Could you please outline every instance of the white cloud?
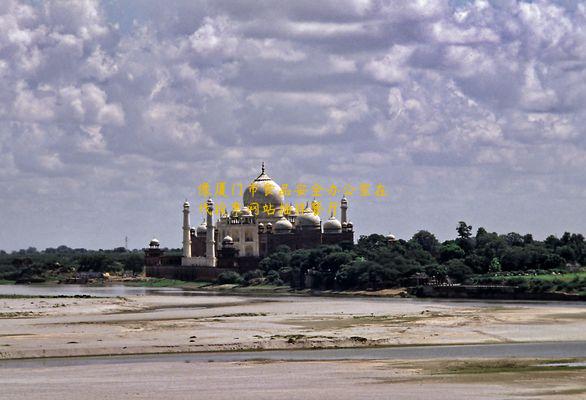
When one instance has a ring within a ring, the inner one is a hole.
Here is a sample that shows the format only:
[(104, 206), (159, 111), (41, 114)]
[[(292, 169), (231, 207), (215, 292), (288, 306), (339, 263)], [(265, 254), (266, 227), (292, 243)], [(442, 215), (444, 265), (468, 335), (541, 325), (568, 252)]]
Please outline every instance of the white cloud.
[[(51, 215), (63, 216), (63, 207), (80, 208), (89, 195), (95, 200), (95, 216), (111, 213), (112, 192), (117, 194), (118, 207), (138, 221), (147, 221), (151, 211), (193, 194), (193, 182), (205, 174), (208, 180), (221, 172), (243, 180), (262, 159), (287, 178), (322, 175), (326, 179), (359, 179), (365, 174), (393, 170), (382, 178), (402, 196), (411, 196), (423, 213), (443, 207), (455, 218), (451, 201), (464, 191), (473, 203), (483, 196), (494, 196), (492, 204), (503, 204), (510, 193), (521, 188), (539, 191), (541, 199), (583, 194), (583, 181), (575, 171), (584, 167), (586, 155), (586, 7), (544, 0), (512, 2), (384, 1), (300, 1), (271, 4), (208, 1), (170, 2), (162, 10), (158, 2), (145, 2), (139, 12), (131, 4), (91, 1), (35, 2), (8, 0), (0, 2), (0, 183), (7, 189), (0, 199), (9, 211), (21, 207), (14, 199), (44, 195), (39, 201)], [(396, 219), (408, 224), (409, 206), (397, 201), (388, 212), (404, 207)], [(112, 219), (112, 231), (103, 230), (102, 244), (125, 228)], [(25, 234), (2, 239), (11, 246), (29, 245)], [(357, 208), (364, 220), (375, 220), (369, 212)], [(143, 200), (144, 212), (133, 209), (137, 198)], [(152, 219), (141, 226), (142, 231), (156, 223)], [(174, 241), (174, 225), (165, 234)], [(361, 233), (380, 228), (372, 224)]]

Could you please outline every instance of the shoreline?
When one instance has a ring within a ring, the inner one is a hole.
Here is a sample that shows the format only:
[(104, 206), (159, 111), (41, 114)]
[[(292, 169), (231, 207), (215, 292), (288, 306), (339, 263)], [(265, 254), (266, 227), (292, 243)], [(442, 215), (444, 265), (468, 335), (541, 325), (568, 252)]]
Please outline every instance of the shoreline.
[[(576, 350), (572, 348), (570, 352), (555, 358), (557, 362), (586, 359), (586, 340), (582, 341), (566, 341), (562, 342), (550, 341), (475, 343), (432, 344), (394, 345), (339, 347), (294, 348), (286, 349), (258, 349), (224, 350), (124, 353), (111, 353), (83, 355), (30, 357), (10, 358), (0, 358), (0, 369), (4, 367), (10, 367), (20, 362), (41, 362), (65, 360), (78, 360), (82, 361), (95, 359), (108, 360), (154, 359), (158, 356), (179, 357), (185, 356), (198, 358), (208, 362), (213, 361), (261, 361), (265, 360), (280, 361), (321, 361), (376, 360), (391, 359), (388, 354), (397, 351), (412, 351), (413, 355), (402, 358), (391, 358), (395, 360), (475, 359), (503, 359), (504, 354), (492, 351), (499, 348), (507, 348), (509, 352), (511, 348), (533, 347), (538, 352), (540, 347), (546, 348), (555, 346), (560, 347), (577, 347), (582, 353), (576, 354)], [(490, 349), (491, 354), (474, 354), (468, 351), (468, 355), (433, 354), (429, 356), (421, 357), (418, 353), (420, 349), (433, 350), (464, 350), (464, 354), (469, 350)], [(508, 352), (509, 357), (517, 358), (548, 359), (550, 355), (523, 354), (519, 356)], [(347, 354), (359, 351), (364, 354)], [(331, 354), (336, 352), (343, 353), (339, 356)], [(296, 357), (296, 355), (310, 355), (306, 357)], [(382, 353), (378, 355), (367, 355), (370, 353)], [(323, 354), (328, 354), (324, 359)]]
[[(549, 343), (582, 341), (586, 314), (581, 303), (500, 300), (393, 298), (365, 296), (301, 296), (222, 292), (185, 293), (180, 290), (140, 291), (118, 287), (111, 290), (104, 288), (86, 292), (97, 296), (0, 296), (0, 359), (12, 359), (143, 354), (166, 354), (281, 351), (349, 348), (364, 351), (391, 348), (510, 343)], [(48, 287), (41, 293), (59, 293), (62, 287)], [(123, 294), (115, 297), (103, 297), (109, 293)]]
[[(55, 281), (27, 284), (17, 284), (10, 282), (0, 283), (0, 287), (6, 285), (10, 285), (26, 287), (46, 287), (61, 286), (65, 287), (76, 285), (91, 288), (108, 287), (117, 285), (134, 288), (148, 288), (152, 290), (177, 289), (188, 291), (201, 291), (202, 294), (256, 296), (262, 297), (269, 296), (277, 297), (282, 296), (347, 298), (394, 298), (474, 300), (533, 301), (586, 302), (586, 294), (558, 292), (548, 292), (540, 293), (515, 290), (515, 287), (505, 287), (501, 290), (490, 289), (485, 291), (485, 285), (473, 286), (460, 285), (446, 286), (435, 286), (405, 287), (376, 290), (343, 291), (306, 289), (297, 290), (286, 286), (273, 286), (269, 285), (253, 286), (244, 286), (233, 284), (225, 284), (219, 285), (212, 282), (195, 282), (171, 280), (160, 280), (156, 278), (148, 278), (139, 280), (113, 280), (100, 283), (63, 283)], [(159, 285), (158, 282), (168, 283), (165, 281), (171, 281), (170, 285)]]

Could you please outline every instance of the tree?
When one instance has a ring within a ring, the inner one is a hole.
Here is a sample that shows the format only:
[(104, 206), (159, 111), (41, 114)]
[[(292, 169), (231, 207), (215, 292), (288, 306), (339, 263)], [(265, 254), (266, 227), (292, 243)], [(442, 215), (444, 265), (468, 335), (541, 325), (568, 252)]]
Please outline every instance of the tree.
[(430, 277), (434, 279), (438, 282), (443, 282), (446, 280), (447, 276), (447, 270), (445, 266), (436, 264), (432, 264), (424, 267), (425, 273)]
[(430, 253), (434, 256), (436, 256), (440, 245), (437, 239), (433, 234), (425, 230), (421, 230), (414, 234), (410, 241), (410, 242), (419, 244), (422, 249)]
[(479, 227), (477, 230), (476, 237), (477, 240), (481, 237), (488, 234), (487, 230), (483, 227)]
[(457, 230), (459, 237), (455, 241), (466, 254), (468, 254), (472, 252), (475, 246), (475, 240), (472, 236), (472, 226), (468, 225), (463, 221), (460, 221)]
[(459, 221), (457, 229), (458, 235), (460, 238), (465, 239), (469, 239), (472, 235), (472, 226), (463, 221)]
[(373, 261), (357, 259), (350, 264), (343, 265), (338, 272), (335, 279), (341, 289), (347, 289), (356, 288), (377, 290), (386, 287), (392, 287), (397, 285), (398, 273), (391, 269), (385, 268), (379, 264)]
[(490, 264), (489, 266), (489, 270), (488, 272), (492, 274), (497, 274), (501, 272), (501, 264), (498, 258), (497, 259), (496, 257), (492, 259)]
[(506, 235), (505, 238), (506, 241), (509, 246), (522, 246), (524, 245), (524, 241), (523, 236), (515, 232), (511, 232)]
[(443, 243), (440, 249), (440, 261), (443, 263), (448, 261), (452, 259), (459, 259), (465, 257), (465, 253), (463, 249), (459, 245), (452, 241), (448, 241)]
[(102, 254), (87, 254), (89, 255), (82, 256), (79, 260), (79, 271), (87, 271), (102, 272), (106, 270), (107, 264), (107, 260), (106, 255)]
[(461, 283), (473, 275), (473, 270), (462, 261), (457, 259), (453, 259), (449, 261), (445, 264), (446, 274), (456, 282)]
[(122, 261), (124, 265), (124, 270), (131, 271), (136, 272), (134, 273), (139, 273), (142, 271), (144, 264), (144, 258), (142, 255), (138, 254), (129, 254), (129, 255), (125, 257)]

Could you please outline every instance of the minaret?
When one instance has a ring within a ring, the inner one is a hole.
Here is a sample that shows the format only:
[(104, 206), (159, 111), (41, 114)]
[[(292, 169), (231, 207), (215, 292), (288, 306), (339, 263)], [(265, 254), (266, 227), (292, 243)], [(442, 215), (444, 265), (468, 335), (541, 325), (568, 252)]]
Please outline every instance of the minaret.
[(210, 197), (206, 204), (207, 208), (206, 235), (206, 258), (208, 261), (208, 266), (216, 266), (215, 243), (213, 219), (214, 202)]
[(342, 224), (346, 222), (347, 224), (347, 214), (348, 202), (345, 196), (346, 195), (344, 195), (341, 200), (340, 208), (341, 210), (341, 222)]
[(186, 199), (183, 205), (183, 257), (190, 258), (191, 256), (191, 249), (190, 226), (190, 206)]

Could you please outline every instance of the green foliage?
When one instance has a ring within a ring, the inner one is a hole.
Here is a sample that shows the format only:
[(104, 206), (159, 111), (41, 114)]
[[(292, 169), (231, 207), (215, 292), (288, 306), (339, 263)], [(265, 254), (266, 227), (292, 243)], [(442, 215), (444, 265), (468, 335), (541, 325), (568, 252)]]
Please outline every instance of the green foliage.
[[(425, 230), (417, 231), (409, 241), (399, 240), (390, 243), (385, 236), (378, 234), (361, 236), (356, 244), (348, 243), (292, 251), (288, 246), (281, 246), (272, 254), (260, 261), (258, 270), (248, 272), (242, 276), (234, 273), (221, 274), (217, 282), (251, 285), (271, 284), (276, 285), (287, 284), (294, 288), (309, 288), (323, 290), (365, 289), (371, 290), (408, 285), (421, 281), (424, 272), (430, 278), (438, 282), (468, 282), (515, 285), (529, 291), (562, 291), (574, 293), (585, 292), (586, 278), (582, 275), (586, 261), (586, 243), (583, 235), (565, 232), (560, 238), (552, 235), (543, 241), (536, 240), (529, 234), (523, 235), (513, 232), (501, 235), (481, 227), (472, 236), (472, 227), (462, 221), (457, 225), (457, 238), (440, 243), (433, 234)], [(123, 271), (141, 272), (144, 262), (143, 251), (129, 251), (123, 248), (97, 251), (60, 246), (39, 250), (33, 247), (9, 253), (0, 250), (0, 281), (15, 281), (21, 283), (41, 282), (70, 276), (79, 271), (119, 273)], [(175, 254), (178, 250), (169, 250), (167, 255)]]
[(341, 289), (371, 289), (375, 290), (394, 286), (398, 277), (396, 271), (385, 268), (376, 262), (365, 260), (354, 260), (351, 264), (342, 266), (336, 275), (336, 280)]
[(457, 231), (459, 238), (463, 239), (467, 239), (471, 238), (472, 234), (472, 226), (468, 225), (467, 224), (467, 223), (463, 221), (459, 221), (457, 229)]
[(440, 254), (439, 261), (443, 263), (453, 259), (463, 259), (465, 256), (465, 252), (456, 242), (452, 241), (447, 241), (449, 242), (444, 242), (440, 248)]
[(473, 272), (471, 268), (465, 264), (462, 260), (457, 259), (453, 259), (448, 261), (445, 266), (447, 275), (456, 283), (462, 283), (472, 276)]
[(431, 233), (425, 230), (421, 230), (412, 236), (410, 242), (419, 244), (422, 249), (430, 253), (431, 255), (436, 256), (439, 250), (440, 244), (436, 237)]
[(244, 282), (243, 278), (236, 272), (232, 271), (228, 271), (226, 272), (222, 272), (218, 277), (216, 281), (219, 284), (240, 284)]
[[(530, 235), (523, 235), (513, 232), (503, 235), (489, 232), (481, 226), (472, 237), (472, 227), (462, 221), (458, 226), (458, 237), (440, 244), (432, 233), (423, 230), (416, 233), (409, 241), (398, 240), (390, 244), (385, 236), (377, 234), (362, 236), (351, 249), (338, 246), (322, 246), (318, 248), (274, 253), (260, 262), (266, 278), (270, 274), (295, 288), (308, 287), (321, 290), (376, 289), (413, 284), (423, 271), (434, 281), (439, 282), (465, 283), (473, 281), (482, 281), (484, 274), (490, 274), (498, 283), (502, 273), (514, 275), (527, 271), (539, 270), (546, 274), (550, 271), (562, 271), (572, 268), (578, 268), (585, 263), (586, 244), (582, 235), (564, 234), (561, 239), (551, 236), (543, 242), (537, 241)], [(527, 290), (548, 290), (557, 288), (564, 289), (564, 285), (579, 288), (580, 284), (561, 282), (557, 285), (527, 283), (522, 280)]]
[(62, 280), (72, 276), (78, 271), (87, 271), (117, 273), (125, 271), (141, 272), (144, 264), (144, 253), (139, 250), (128, 251), (119, 249), (94, 251), (83, 249), (74, 249), (63, 245), (56, 248), (48, 248), (41, 251), (31, 247), (24, 250), (15, 251), (11, 253), (0, 252), (0, 279), (12, 280), (21, 283), (29, 283)]
[(501, 264), (498, 258), (496, 257), (494, 257), (491, 261), (488, 272), (492, 274), (496, 274), (501, 272), (502, 268), (501, 269)]

